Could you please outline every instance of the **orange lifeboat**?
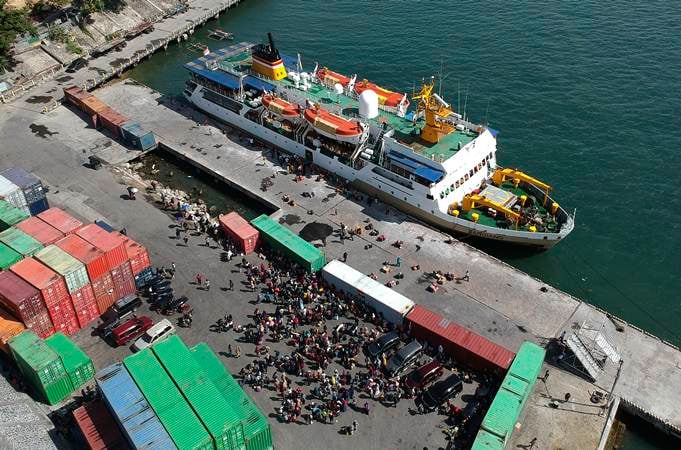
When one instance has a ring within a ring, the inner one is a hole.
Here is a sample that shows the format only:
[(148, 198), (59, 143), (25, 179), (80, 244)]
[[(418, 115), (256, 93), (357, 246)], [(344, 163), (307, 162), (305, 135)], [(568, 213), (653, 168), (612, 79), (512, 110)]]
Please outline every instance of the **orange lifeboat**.
[(378, 86), (377, 85), (366, 80), (361, 81), (356, 83), (354, 87), (355, 92), (359, 95), (365, 90), (369, 89), (375, 92), (379, 99), (380, 104), (390, 107), (397, 107), (404, 97), (404, 94), (387, 90)]
[(331, 113), (319, 107), (311, 107), (304, 110), (304, 117), (316, 131), (320, 134), (333, 139), (354, 144), (359, 142), (364, 130), (360, 123), (355, 121), (349, 120)]
[(332, 71), (326, 67), (318, 70), (316, 75), (319, 81), (324, 84), (331, 86), (337, 83), (341, 84), (343, 86), (347, 86), (350, 81), (350, 78)]
[(291, 119), (299, 117), (300, 111), (300, 106), (286, 101), (280, 98), (270, 94), (267, 94), (262, 97), (262, 103), (268, 110), (285, 118)]

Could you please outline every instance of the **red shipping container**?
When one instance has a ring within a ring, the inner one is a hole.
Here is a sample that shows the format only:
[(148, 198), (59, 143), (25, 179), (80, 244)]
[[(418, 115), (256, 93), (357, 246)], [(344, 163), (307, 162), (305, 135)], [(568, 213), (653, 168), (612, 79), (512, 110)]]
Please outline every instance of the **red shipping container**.
[(91, 285), (87, 284), (77, 291), (71, 294), (71, 299), (80, 327), (83, 328), (92, 322), (98, 319), (100, 314), (93, 290)]
[(235, 212), (229, 212), (231, 213), (219, 216), (219, 222), (222, 229), (238, 246), (245, 254), (253, 253), (258, 244), (259, 236), (259, 232), (237, 213)]
[(445, 352), (453, 356), (459, 361), (477, 370), (490, 370), (500, 374), (505, 373), (516, 355), (512, 352), (422, 306), (417, 304), (406, 318), (410, 334), (417, 339), (428, 342), (432, 346), (436, 348), (441, 344)]
[(87, 403), (73, 411), (73, 415), (76, 423), (91, 450), (130, 450), (130, 446), (124, 437), (118, 425), (113, 417), (110, 413), (102, 400), (99, 399), (94, 401)]
[(78, 331), (79, 328), (76, 316), (64, 278), (36, 260), (31, 257), (27, 257), (14, 265), (9, 269), (41, 292), (42, 297), (56, 331), (61, 331), (67, 335), (71, 335)]
[(37, 215), (37, 217), (66, 235), (74, 232), (78, 229), (83, 226), (83, 223), (57, 207), (52, 207), (47, 210)]
[(107, 262), (105, 253), (94, 246), (79, 236), (72, 233), (54, 244), (85, 265), (90, 280), (97, 279), (109, 272), (109, 267)]
[(151, 266), (150, 260), (147, 249), (140, 244), (126, 236), (116, 232), (115, 234), (122, 238), (125, 242), (127, 255), (131, 264), (132, 271), (135, 276), (145, 269)]
[(58, 230), (37, 217), (33, 216), (23, 221), (16, 225), (16, 227), (43, 244), (45, 246), (52, 244), (63, 237), (64, 237), (64, 234)]
[(109, 107), (99, 112), (98, 111), (97, 115), (100, 125), (104, 127), (112, 133), (116, 137), (122, 137), (120, 126), (129, 121), (130, 119), (126, 117)]
[(83, 109), (82, 102), (85, 98), (92, 96), (92, 94), (76, 86), (72, 86), (64, 89), (64, 93), (65, 97), (68, 101), (82, 110)]
[(100, 314), (102, 314), (115, 302), (116, 298), (114, 282), (110, 272), (107, 272), (99, 278), (91, 281), (91, 283)]
[(77, 230), (76, 234), (97, 248), (105, 252), (107, 261), (109, 268), (117, 267), (128, 261), (127, 252), (125, 246), (125, 242), (120, 236), (106, 231), (96, 224), (89, 224)]
[(111, 273), (114, 283), (116, 299), (120, 299), (127, 295), (136, 294), (136, 289), (135, 282), (130, 263), (131, 262), (127, 261), (121, 265), (111, 270)]
[(11, 271), (4, 271), (0, 273), (0, 302), (6, 309), (12, 313), (23, 322), (25, 326), (35, 332), (40, 338), (45, 338), (55, 333), (55, 331), (47, 309), (43, 301), (40, 291)]

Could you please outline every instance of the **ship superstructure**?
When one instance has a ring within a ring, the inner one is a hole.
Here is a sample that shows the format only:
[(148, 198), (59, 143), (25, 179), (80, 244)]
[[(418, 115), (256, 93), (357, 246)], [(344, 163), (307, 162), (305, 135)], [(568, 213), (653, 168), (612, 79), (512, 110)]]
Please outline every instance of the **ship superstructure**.
[(310, 71), (304, 71), (300, 59), (280, 54), (270, 34), (267, 45), (243, 43), (210, 53), (185, 65), (190, 74), (184, 93), (188, 100), (203, 111), (278, 147), (302, 157), (323, 169), (347, 179), (358, 188), (429, 223), (454, 232), (513, 243), (549, 248), (569, 234), (574, 226), (573, 218), (552, 199), (550, 186), (518, 170), (498, 167), (496, 161), (496, 130), (467, 121), (434, 91), (435, 80), (425, 81), (419, 92), (409, 95), (385, 89), (367, 80), (358, 80), (357, 75), (347, 76), (317, 65)]

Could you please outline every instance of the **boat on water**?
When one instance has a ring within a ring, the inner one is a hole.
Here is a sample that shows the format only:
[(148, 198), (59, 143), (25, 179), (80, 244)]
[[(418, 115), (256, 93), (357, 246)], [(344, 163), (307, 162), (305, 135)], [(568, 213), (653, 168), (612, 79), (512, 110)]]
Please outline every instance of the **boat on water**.
[(434, 90), (435, 79), (428, 80), (412, 96), (383, 88), (367, 80), (357, 81), (357, 75), (346, 76), (316, 64), (312, 72), (304, 71), (300, 57), (281, 55), (269, 33), (265, 44), (241, 43), (209, 53), (184, 65), (190, 75), (184, 90), (185, 97), (197, 108), (268, 143), (301, 157), (322, 169), (346, 179), (355, 187), (428, 223), (453, 233), (544, 249), (550, 248), (566, 237), (574, 228), (574, 217), (553, 199), (552, 186), (517, 169), (498, 167), (496, 157), (498, 132), (488, 126), (474, 123), (461, 115)]

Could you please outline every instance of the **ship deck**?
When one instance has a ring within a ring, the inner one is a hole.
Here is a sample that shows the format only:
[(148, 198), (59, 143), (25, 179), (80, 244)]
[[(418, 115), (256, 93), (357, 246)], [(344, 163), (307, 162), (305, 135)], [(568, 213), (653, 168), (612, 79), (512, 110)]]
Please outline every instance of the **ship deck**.
[[(394, 138), (398, 141), (410, 147), (416, 153), (437, 161), (443, 161), (453, 156), (459, 149), (475, 139), (477, 133), (457, 130), (444, 137), (436, 145), (420, 140), (419, 133), (424, 124), (424, 120), (420, 119), (415, 122), (409, 119), (400, 117), (390, 111), (380, 110), (378, 117), (372, 120), (378, 125), (385, 123), (395, 131)], [(297, 90), (292, 80), (286, 78), (278, 81), (268, 79), (267, 82), (272, 84), (282, 89), (295, 90), (327, 110), (343, 117), (352, 119), (358, 117), (358, 99), (344, 94), (338, 94), (328, 87), (314, 83), (307, 92)], [(218, 67), (229, 72), (240, 72), (255, 75), (250, 69), (251, 65), (250, 45), (242, 43), (219, 51), (216, 55), (211, 55), (197, 59), (194, 63), (204, 64), (206, 59), (218, 57)], [(283, 57), (287, 67), (290, 71), (292, 58)]]

